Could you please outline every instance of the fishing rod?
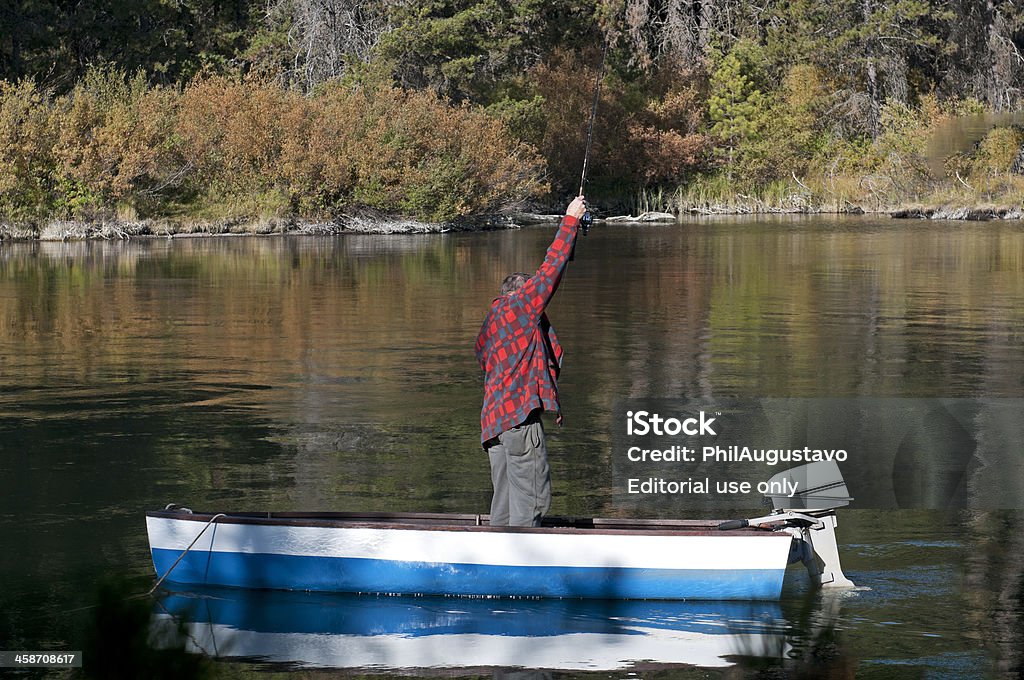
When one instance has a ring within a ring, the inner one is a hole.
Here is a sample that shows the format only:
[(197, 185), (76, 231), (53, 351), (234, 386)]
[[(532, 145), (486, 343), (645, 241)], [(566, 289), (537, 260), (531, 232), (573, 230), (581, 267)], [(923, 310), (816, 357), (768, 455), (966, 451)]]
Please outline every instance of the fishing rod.
[[(589, 158), (592, 146), (593, 134), (603, 78), (606, 57), (610, 41), (606, 37), (604, 41), (590, 115), (582, 170), (579, 191), (577, 195), (583, 195), (589, 163)], [(586, 235), (593, 221), (593, 217), (588, 208), (579, 221), (582, 232)]]

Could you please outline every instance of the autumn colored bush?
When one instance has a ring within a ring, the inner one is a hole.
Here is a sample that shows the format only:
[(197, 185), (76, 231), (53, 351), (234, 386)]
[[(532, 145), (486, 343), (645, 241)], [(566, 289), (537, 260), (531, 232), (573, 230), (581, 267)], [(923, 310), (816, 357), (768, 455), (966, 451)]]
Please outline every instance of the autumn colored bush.
[[(627, 80), (608, 67), (604, 75), (595, 125), (586, 191), (620, 200), (637, 188), (653, 186), (677, 186), (706, 165), (712, 146), (704, 124), (706, 108), (705, 75), (700, 69), (668, 64), (642, 78)], [(538, 66), (529, 74), (533, 89), (544, 103), (541, 108), (543, 132), (539, 146), (548, 163), (553, 184), (565, 193), (575, 192), (582, 167), (590, 113), (598, 74), (599, 53), (580, 54), (556, 50), (550, 60)]]
[[(500, 122), (469, 106), (454, 106), (430, 93), (387, 88), (365, 89), (333, 85), (309, 98), (266, 81), (235, 81), (217, 77), (195, 81), (183, 92), (177, 134), (184, 158), (195, 168), (193, 183), (215, 201), (250, 195), (271, 197), (270, 205), (300, 215), (322, 215), (359, 206), (437, 221), (494, 210), (540, 192), (541, 160), (530, 147), (514, 141)], [(284, 205), (273, 204), (273, 195), (284, 199)]]
[(280, 156), (272, 171), (275, 182), (282, 188), (294, 210), (303, 215), (322, 214), (346, 203), (353, 195), (356, 180), (355, 151), (356, 132), (364, 107), (360, 98), (343, 87), (330, 88), (315, 99), (293, 97), (282, 118), (283, 126), (291, 132), (280, 141)]
[[(599, 55), (595, 52), (584, 55), (559, 49), (554, 51), (549, 59), (532, 70), (529, 75), (530, 87), (542, 103), (538, 137), (538, 149), (547, 160), (551, 181), (555, 192), (563, 197), (576, 193), (583, 162), (589, 115), (598, 71), (597, 66)], [(594, 140), (590, 165), (588, 192), (594, 187), (600, 189), (617, 181), (610, 169), (610, 153), (621, 139), (620, 127), (624, 116), (613, 88), (605, 87), (602, 91), (594, 128)]]
[(0, 217), (23, 218), (35, 217), (48, 211), (53, 200), (52, 175), (53, 160), (52, 155), (53, 131), (50, 125), (50, 98), (30, 81), (15, 83), (0, 81)]
[(50, 122), (55, 141), (53, 148), (55, 192), (55, 203), (58, 210), (76, 216), (89, 216), (120, 207), (133, 211), (155, 209), (162, 194), (182, 180), (182, 163), (172, 147), (171, 138), (179, 104), (176, 92), (159, 87), (150, 87), (141, 73), (129, 78), (117, 70), (92, 69), (70, 94), (54, 101)]
[[(206, 217), (266, 217), (289, 212), (288, 200), (279, 181), (282, 147), (289, 136), (307, 133), (301, 110), (306, 106), (301, 95), (284, 89), (275, 84), (257, 80), (245, 81), (216, 76), (194, 79), (181, 93), (179, 114), (175, 128), (175, 144), (190, 169), (188, 186), (195, 195), (194, 201)], [(288, 129), (288, 124), (296, 125), (296, 129)]]
[(1024, 143), (1024, 130), (1019, 127), (995, 127), (979, 142), (974, 169), (976, 174), (991, 177), (997, 177), (1006, 175), (1010, 173)]
[(539, 180), (544, 168), (542, 160), (532, 148), (513, 139), (498, 120), (467, 105), (453, 106), (432, 93), (386, 89), (353, 95), (366, 97), (357, 142), (355, 202), (380, 209), (395, 205), (404, 213), (436, 220), (474, 213), (493, 211), (505, 204), (515, 203), (537, 195), (546, 188)]
[(615, 164), (628, 172), (633, 184), (641, 188), (652, 186), (675, 186), (693, 177), (696, 172), (707, 168), (712, 150), (712, 139), (705, 129), (706, 92), (704, 86), (706, 77), (699, 69), (665, 68), (648, 83), (644, 106), (626, 117), (624, 127), (627, 139)]
[(141, 75), (130, 77), (116, 70), (93, 69), (67, 96), (51, 98), (30, 83), (0, 83), (0, 210), (6, 216), (50, 215), (81, 218), (154, 216), (180, 214), (210, 218), (253, 218), (286, 215), (321, 218), (359, 207), (437, 221), (502, 209), (543, 192), (543, 161), (531, 146), (515, 140), (501, 121), (476, 107), (452, 104), (433, 94), (382, 87), (369, 89), (334, 84), (309, 97), (269, 81), (216, 76), (196, 78), (180, 90), (149, 86)]

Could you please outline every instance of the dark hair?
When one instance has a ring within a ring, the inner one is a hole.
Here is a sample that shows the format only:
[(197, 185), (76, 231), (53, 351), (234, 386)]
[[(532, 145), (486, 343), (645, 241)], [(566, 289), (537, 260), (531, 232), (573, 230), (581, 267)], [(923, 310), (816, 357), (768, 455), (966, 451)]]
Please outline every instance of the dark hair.
[(516, 272), (507, 276), (503, 281), (501, 287), (501, 295), (506, 295), (517, 290), (522, 287), (529, 278), (528, 274), (520, 272)]

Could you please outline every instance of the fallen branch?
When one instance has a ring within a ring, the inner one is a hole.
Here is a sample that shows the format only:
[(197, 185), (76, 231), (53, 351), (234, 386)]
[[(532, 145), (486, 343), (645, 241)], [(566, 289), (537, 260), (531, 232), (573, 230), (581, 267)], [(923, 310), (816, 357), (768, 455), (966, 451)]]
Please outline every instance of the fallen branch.
[(954, 173), (957, 180), (962, 184), (969, 190), (973, 192), (975, 190), (960, 176), (958, 171), (955, 171)]
[(807, 191), (813, 194), (813, 191), (796, 177), (795, 171), (791, 171), (791, 175), (794, 180), (801, 187)]

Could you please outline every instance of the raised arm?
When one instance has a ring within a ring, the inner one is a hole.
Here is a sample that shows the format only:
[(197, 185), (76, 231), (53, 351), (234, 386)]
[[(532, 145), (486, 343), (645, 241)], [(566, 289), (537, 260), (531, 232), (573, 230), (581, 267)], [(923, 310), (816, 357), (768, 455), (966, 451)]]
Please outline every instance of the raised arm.
[(555, 293), (576, 240), (579, 220), (586, 210), (584, 198), (582, 195), (575, 198), (568, 207), (553, 241), (548, 249), (544, 260), (537, 272), (514, 294), (517, 302), (525, 307), (532, 317), (539, 319)]

